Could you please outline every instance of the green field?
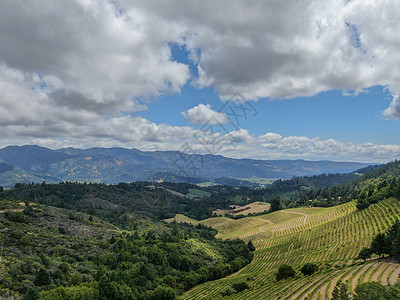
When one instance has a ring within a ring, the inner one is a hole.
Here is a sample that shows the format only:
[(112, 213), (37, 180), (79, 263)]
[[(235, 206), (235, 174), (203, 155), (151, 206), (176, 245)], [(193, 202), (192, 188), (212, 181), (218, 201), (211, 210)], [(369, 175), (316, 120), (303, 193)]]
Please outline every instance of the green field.
[(190, 192), (186, 195), (193, 198), (198, 197), (209, 197), (211, 196), (211, 192), (210, 194), (209, 192), (197, 189), (189, 188), (188, 191)]
[(255, 177), (251, 177), (249, 178), (236, 178), (238, 179), (246, 181), (253, 183), (257, 183), (258, 184), (262, 187), (264, 187), (271, 184), (275, 181), (279, 179), (280, 178), (269, 178)]
[[(379, 202), (362, 211), (357, 211), (354, 201), (339, 206), (328, 208), (302, 208), (279, 211), (270, 214), (236, 220), (220, 217), (205, 220), (201, 223), (217, 228), (219, 232), (218, 236), (225, 239), (240, 238), (253, 241), (256, 248), (254, 259), (250, 264), (236, 273), (226, 278), (198, 285), (183, 295), (185, 299), (320, 299), (329, 299), (335, 285), (340, 280), (347, 283), (352, 291), (359, 282), (378, 281), (384, 284), (395, 283), (400, 272), (400, 265), (387, 260), (375, 258), (365, 263), (356, 259), (360, 250), (369, 245), (374, 235), (389, 228), (400, 215), (400, 202), (394, 199), (390, 199)], [(276, 282), (275, 276), (278, 267), (283, 264), (288, 264), (293, 266), (297, 272), (296, 278)], [(229, 296), (222, 296), (221, 291), (240, 281), (246, 281), (251, 288)], [(299, 270), (306, 262), (312, 262), (320, 266), (318, 272), (310, 276), (302, 276)]]

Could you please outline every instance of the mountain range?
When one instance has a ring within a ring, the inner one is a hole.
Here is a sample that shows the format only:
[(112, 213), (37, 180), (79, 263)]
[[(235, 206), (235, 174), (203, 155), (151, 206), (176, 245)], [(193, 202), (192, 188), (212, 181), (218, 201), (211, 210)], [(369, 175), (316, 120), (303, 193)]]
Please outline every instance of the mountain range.
[(325, 173), (341, 173), (350, 172), (369, 165), (364, 163), (349, 162), (291, 160), (270, 160), (236, 159), (215, 155), (188, 154), (175, 151), (141, 151), (137, 149), (115, 148), (94, 148), (86, 149), (66, 148), (54, 150), (34, 145), (8, 146), (0, 150), (0, 186), (11, 187), (18, 183), (44, 182), (53, 183), (64, 181), (75, 181), (113, 183), (161, 179), (172, 182), (189, 182), (196, 183), (210, 181), (223, 178), (250, 178), (254, 177), (275, 179), (280, 178), (290, 178), (294, 176), (314, 175)]

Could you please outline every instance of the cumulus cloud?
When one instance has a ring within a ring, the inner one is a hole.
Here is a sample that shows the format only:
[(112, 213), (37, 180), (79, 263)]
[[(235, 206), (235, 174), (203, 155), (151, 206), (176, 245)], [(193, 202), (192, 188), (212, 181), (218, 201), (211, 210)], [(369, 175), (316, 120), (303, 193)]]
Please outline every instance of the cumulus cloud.
[(384, 163), (395, 158), (400, 159), (400, 145), (378, 145), (371, 143), (358, 144), (350, 143), (345, 143), (332, 139), (322, 140), (319, 138), (313, 138), (301, 136), (290, 136), (284, 137), (275, 133), (268, 133), (258, 137), (248, 137), (238, 144), (232, 142), (228, 143), (222, 148), (221, 153), (230, 157), (243, 158), (243, 154), (250, 158), (267, 159), (298, 159), (321, 160), (350, 161), (371, 162)]
[(200, 104), (184, 112), (182, 112), (182, 114), (190, 123), (195, 124), (223, 124), (228, 122), (228, 118), (226, 114), (225, 113), (221, 113), (216, 111), (211, 108), (210, 104), (205, 105), (201, 103)]
[[(153, 97), (165, 93), (175, 93), (180, 91), (180, 87), (188, 80), (190, 75), (188, 66), (172, 60), (168, 42), (181, 42), (181, 31), (177, 25), (149, 19), (139, 11), (131, 11), (129, 15), (110, 1), (79, 1), (57, 2), (42, 0), (31, 2), (16, 0), (16, 1), (0, 3), (0, 33), (2, 40), (0, 47), (0, 61), (3, 65), (3, 69), (16, 70), (25, 75), (25, 83), (24, 88), (36, 83), (28, 77), (40, 76), (41, 87), (45, 88), (55, 107), (63, 107), (101, 113), (113, 111), (135, 111), (139, 109), (132, 99), (136, 97)], [(5, 101), (3, 94), (0, 99), (0, 103)]]
[[(186, 46), (198, 70), (198, 77), (193, 78), (192, 85), (199, 87), (214, 87), (222, 98), (229, 98), (237, 90), (247, 99), (271, 98), (276, 99), (315, 95), (320, 92), (335, 89), (362, 91), (366, 88), (378, 85), (384, 86), (393, 93), (393, 102), (383, 114), (389, 118), (400, 119), (400, 73), (395, 66), (400, 65), (400, 24), (397, 20), (400, 12), (400, 1), (349, 1), (238, 1), (231, 1), (228, 6), (224, 1), (128, 1), (82, 0), (60, 1), (39, 0), (35, 1), (0, 1), (0, 127), (3, 145), (33, 143), (54, 147), (58, 145), (88, 147), (93, 146), (122, 146), (164, 150), (179, 149), (181, 143), (199, 133), (191, 127), (182, 127), (154, 123), (136, 116), (135, 112), (147, 109), (144, 103), (161, 95), (179, 93), (181, 89), (192, 77), (188, 66), (173, 60), (170, 47), (171, 42)], [(209, 144), (225, 141), (222, 154), (234, 156), (245, 155), (262, 158), (331, 158), (338, 160), (384, 161), (399, 155), (399, 145), (349, 144), (334, 140), (292, 136), (284, 137), (274, 132), (255, 137), (245, 130), (235, 130), (230, 133), (216, 134)], [(203, 123), (213, 117), (216, 125), (226, 122), (226, 114), (215, 112), (209, 105), (200, 104), (182, 114), (192, 123)], [(204, 145), (200, 142), (193, 142), (193, 148), (201, 150)]]
[[(188, 28), (186, 43), (198, 63), (199, 77), (195, 80), (199, 87), (212, 86), (220, 93), (221, 97), (229, 98), (236, 91), (240, 91), (243, 96), (248, 99), (270, 98), (277, 99), (316, 95), (320, 92), (338, 89), (359, 91), (376, 85), (387, 86), (392, 92), (400, 91), (400, 74), (395, 66), (400, 64), (400, 56), (398, 52), (400, 44), (399, 30), (400, 23), (396, 22), (400, 9), (400, 1), (366, 1), (362, 0), (344, 1), (231, 1), (227, 6), (225, 2), (207, 1), (170, 1), (166, 3), (147, 1), (140, 4), (141, 9), (171, 22), (178, 20)], [(385, 112), (396, 119), (400, 116), (396, 110), (389, 110)]]

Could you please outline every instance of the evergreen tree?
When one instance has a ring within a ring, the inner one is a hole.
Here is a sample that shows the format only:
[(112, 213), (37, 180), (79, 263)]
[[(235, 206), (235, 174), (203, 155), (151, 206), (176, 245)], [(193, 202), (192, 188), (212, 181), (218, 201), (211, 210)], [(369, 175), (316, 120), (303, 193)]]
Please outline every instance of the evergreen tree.
[(358, 259), (363, 259), (365, 261), (370, 258), (371, 258), (372, 253), (373, 253), (371, 249), (372, 248), (363, 248), (360, 252), (358, 256)]
[(370, 248), (372, 253), (378, 254), (378, 255), (382, 256), (385, 254), (389, 254), (389, 248), (388, 250), (387, 240), (385, 234), (381, 233), (378, 233), (373, 240)]
[(281, 200), (279, 196), (276, 196), (272, 198), (270, 202), (271, 206), (270, 205), (270, 210), (268, 211), (272, 212), (277, 211), (282, 209)]
[(247, 244), (248, 249), (253, 252), (253, 251), (257, 250), (256, 249), (251, 240), (249, 240)]
[(398, 219), (393, 225), (388, 232), (386, 237), (386, 241), (387, 253), (391, 256), (396, 258), (400, 258), (400, 222)]

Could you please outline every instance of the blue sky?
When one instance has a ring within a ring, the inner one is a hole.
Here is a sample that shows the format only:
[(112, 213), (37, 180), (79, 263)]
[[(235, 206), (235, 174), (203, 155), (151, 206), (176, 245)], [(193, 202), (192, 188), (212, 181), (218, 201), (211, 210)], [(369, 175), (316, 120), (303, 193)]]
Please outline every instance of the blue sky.
[[(347, 95), (341, 90), (334, 90), (320, 93), (311, 97), (298, 97), (290, 99), (274, 100), (263, 98), (256, 101), (250, 101), (257, 110), (258, 114), (254, 117), (249, 117), (241, 124), (241, 128), (248, 129), (253, 135), (262, 135), (268, 132), (275, 132), (285, 136), (296, 136), (319, 137), (323, 139), (336, 139), (343, 142), (389, 144), (400, 144), (400, 123), (395, 120), (382, 116), (382, 112), (387, 108), (391, 101), (391, 93), (382, 86), (375, 86), (355, 95)], [(221, 100), (217, 92), (212, 88), (198, 88), (194, 87), (191, 80), (186, 83), (182, 89), (181, 93), (161, 96), (155, 101), (151, 103), (146, 103), (148, 110), (136, 114), (156, 123), (164, 123), (176, 126), (182, 126), (189, 125), (188, 121), (182, 116), (183, 112), (201, 103), (210, 105), (216, 112), (226, 102)], [(171, 46), (173, 59), (189, 65), (194, 77), (198, 76), (196, 66), (188, 57), (188, 53), (184, 47), (180, 47), (175, 44)]]
[[(334, 138), (345, 142), (364, 143), (370, 142), (384, 144), (400, 144), (400, 123), (395, 120), (389, 120), (383, 117), (381, 113), (390, 103), (388, 92), (383, 91), (383, 87), (375, 87), (370, 89), (368, 93), (363, 93), (356, 96), (344, 96), (342, 92), (337, 90), (328, 92), (324, 92), (313, 97), (278, 100), (261, 99), (253, 103), (258, 112), (257, 116), (248, 118), (241, 127), (249, 130), (256, 135), (261, 135), (267, 132), (275, 132), (285, 135), (293, 135), (315, 137), (320, 137), (324, 139)], [(148, 105), (148, 110), (137, 114), (155, 122), (180, 126), (189, 125), (181, 113), (200, 103), (209, 104), (217, 111), (224, 104), (212, 88), (196, 89), (187, 84), (179, 95), (163, 96)]]

